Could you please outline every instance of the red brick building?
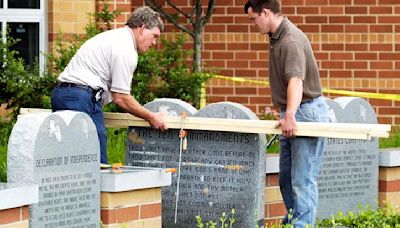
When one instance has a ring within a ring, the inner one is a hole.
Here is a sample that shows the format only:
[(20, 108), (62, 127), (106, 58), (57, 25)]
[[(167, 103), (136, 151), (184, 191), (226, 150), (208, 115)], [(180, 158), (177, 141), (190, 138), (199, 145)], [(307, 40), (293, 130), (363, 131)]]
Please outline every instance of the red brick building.
[[(400, 0), (282, 0), (282, 11), (286, 16), (306, 33), (312, 44), (320, 69), (324, 89), (334, 89), (378, 93), (400, 94)], [(222, 75), (263, 81), (268, 80), (268, 41), (266, 36), (261, 36), (250, 25), (247, 17), (243, 12), (244, 0), (217, 0), (214, 13), (210, 22), (205, 27), (203, 34), (203, 61), (206, 67), (217, 67)], [(36, 54), (48, 50), (58, 31), (68, 34), (82, 33), (84, 26), (88, 20), (87, 13), (92, 13), (101, 6), (102, 0), (76, 0), (72, 1), (52, 0), (27, 0), (23, 1), (0, 0), (0, 22), (4, 30), (5, 25), (12, 22), (32, 26), (32, 23), (37, 23), (38, 27), (31, 28), (39, 33)], [(219, 79), (212, 79), (207, 84), (207, 102), (228, 101), (238, 102), (259, 113), (272, 104), (267, 86), (248, 83), (240, 83)], [(379, 118), (379, 123), (400, 124), (400, 100), (369, 99)], [(121, 0), (109, 0), (112, 9), (119, 9), (124, 13), (115, 21), (114, 26), (122, 26), (130, 12), (136, 7), (144, 4), (144, 1)], [(190, 10), (192, 0), (173, 0), (181, 9)], [(172, 25), (167, 23), (165, 34), (180, 32)], [(24, 13), (15, 14), (15, 7), (28, 8)], [(334, 98), (341, 95), (325, 93), (327, 97)], [(20, 28), (18, 24), (14, 24), (15, 29)]]
[[(282, 11), (293, 22), (306, 33), (312, 44), (317, 59), (324, 88), (377, 93), (400, 94), (400, 1), (395, 0), (282, 0)], [(218, 0), (210, 23), (205, 26), (203, 38), (203, 60), (207, 67), (213, 66), (219, 68), (221, 75), (260, 80), (268, 80), (268, 41), (266, 36), (259, 35), (255, 29), (250, 26), (247, 16), (243, 12), (243, 6), (246, 0), (222, 1)], [(214, 79), (207, 84), (207, 102), (228, 101), (239, 102), (259, 113), (272, 104), (267, 86), (247, 83), (235, 83), (226, 80)], [(369, 99), (379, 118), (379, 123), (400, 124), (400, 101)], [(183, 8), (190, 9), (191, 1), (182, 0), (174, 2)], [(172, 25), (167, 27), (167, 32), (173, 32), (177, 31)], [(324, 94), (332, 98), (341, 96), (336, 94)], [(133, 4), (134, 7), (143, 4)]]

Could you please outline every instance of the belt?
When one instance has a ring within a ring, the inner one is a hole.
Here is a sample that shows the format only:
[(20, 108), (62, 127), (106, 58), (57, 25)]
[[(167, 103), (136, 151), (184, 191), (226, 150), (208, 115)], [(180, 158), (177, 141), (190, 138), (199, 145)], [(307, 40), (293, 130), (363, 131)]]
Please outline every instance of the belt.
[(57, 86), (60, 87), (74, 87), (83, 89), (93, 91), (95, 91), (92, 87), (84, 85), (77, 84), (73, 83), (63, 82), (59, 82)]
[(301, 104), (311, 103), (316, 99), (320, 97), (322, 97), (320, 96), (322, 95), (318, 96), (314, 98), (313, 98), (310, 100), (302, 101)]
[[(311, 103), (315, 100), (321, 97), (323, 95), (319, 95), (321, 96), (318, 96), (314, 98), (313, 98), (310, 100), (303, 101), (299, 104), (301, 105)], [(281, 110), (286, 110), (286, 104), (285, 106), (281, 106)]]
[(57, 85), (57, 87), (71, 87), (83, 89), (91, 92), (93, 95), (92, 99), (96, 102), (102, 99), (103, 89), (101, 88), (96, 90), (89, 86), (72, 83), (64, 82), (59, 82)]
[(315, 100), (313, 99), (309, 100), (303, 101), (299, 104), (304, 104), (311, 103)]

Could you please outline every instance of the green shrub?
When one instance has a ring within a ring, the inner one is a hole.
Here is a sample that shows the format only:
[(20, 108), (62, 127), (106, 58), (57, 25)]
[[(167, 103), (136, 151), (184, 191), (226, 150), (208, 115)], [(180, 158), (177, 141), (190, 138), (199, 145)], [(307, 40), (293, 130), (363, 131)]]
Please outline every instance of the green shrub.
[(390, 138), (380, 138), (379, 141), (379, 147), (382, 148), (391, 148), (400, 147), (400, 128), (394, 128), (391, 133), (389, 137)]
[[(201, 215), (198, 215), (195, 217), (197, 226), (199, 228), (218, 228), (216, 227), (225, 228), (230, 228), (234, 227), (234, 224), (236, 220), (235, 217), (235, 209), (231, 209), (231, 214), (229, 215), (225, 212), (222, 213), (220, 217), (221, 218), (216, 218), (216, 222), (212, 221), (214, 220), (207, 221), (207, 222), (202, 219)], [(205, 221), (205, 225), (204, 223)]]
[(7, 146), (9, 137), (17, 116), (21, 107), (40, 108), (51, 108), (50, 102), (51, 92), (56, 83), (56, 78), (51, 73), (45, 72), (40, 72), (38, 60), (34, 62), (33, 66), (27, 66), (22, 58), (17, 58), (18, 52), (12, 49), (13, 45), (19, 41), (7, 36), (6, 42), (0, 42), (0, 104), (6, 104), (6, 108), (12, 111), (11, 113), (10, 120), (0, 120), (0, 182), (6, 182), (6, 174)]
[(329, 219), (321, 220), (317, 222), (319, 227), (356, 227), (361, 228), (378, 227), (385, 228), (400, 227), (400, 215), (394, 208), (389, 205), (385, 205), (387, 206), (381, 207), (374, 211), (369, 205), (364, 208), (359, 206), (360, 211), (357, 214), (351, 211), (345, 214), (341, 212), (333, 216)]
[(127, 129), (123, 128), (107, 128), (107, 149), (108, 163), (111, 164), (116, 163), (120, 163), (125, 164), (125, 157), (127, 133)]
[[(275, 153), (273, 154), (279, 153), (280, 148), (279, 137), (275, 135), (266, 134), (266, 138), (267, 144), (268, 144), (266, 150), (267, 153)], [(268, 107), (266, 107), (259, 117), (260, 120), (279, 120), (279, 113), (276, 111)]]
[(192, 54), (192, 50), (185, 50), (184, 47), (186, 40), (183, 34), (178, 35), (176, 40), (171, 40), (161, 39), (162, 46), (158, 50), (152, 49), (147, 52), (140, 55), (137, 68), (133, 78), (132, 87), (132, 93), (141, 104), (146, 103), (156, 98), (166, 97), (171, 98), (178, 98), (189, 103), (198, 108), (199, 108), (200, 98), (200, 92), (202, 84), (212, 77), (212, 74), (195, 73), (192, 66), (187, 64), (187, 60)]
[(40, 74), (39, 64), (36, 60), (33, 66), (27, 66), (22, 58), (17, 57), (18, 52), (13, 50), (12, 47), (18, 41), (8, 36), (6, 42), (0, 42), (0, 56), (2, 56), (0, 63), (0, 104), (7, 104), (7, 108), (12, 109), (15, 118), (21, 107), (46, 108), (50, 108), (50, 97), (51, 91), (55, 84), (55, 78), (46, 73)]
[(6, 161), (7, 163), (7, 146), (9, 137), (11, 133), (12, 128), (15, 122), (15, 121), (6, 122), (0, 120), (0, 169), (0, 182), (6, 182), (7, 180), (6, 172), (7, 168)]

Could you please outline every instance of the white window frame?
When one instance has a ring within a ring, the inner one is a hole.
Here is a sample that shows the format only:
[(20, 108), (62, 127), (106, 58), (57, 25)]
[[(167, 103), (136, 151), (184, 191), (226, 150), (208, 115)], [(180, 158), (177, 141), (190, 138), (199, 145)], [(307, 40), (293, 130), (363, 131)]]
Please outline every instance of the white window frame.
[(40, 0), (40, 9), (8, 9), (8, 0), (3, 0), (3, 8), (0, 8), (0, 21), (2, 25), (1, 29), (3, 36), (2, 38), (3, 42), (6, 38), (5, 35), (6, 33), (7, 23), (12, 22), (19, 22), (24, 23), (28, 22), (39, 23), (39, 54), (38, 59), (39, 57), (40, 69), (42, 73), (45, 68), (45, 58), (44, 53), (47, 53), (48, 49), (48, 28), (47, 21), (48, 23), (47, 16), (47, 0)]

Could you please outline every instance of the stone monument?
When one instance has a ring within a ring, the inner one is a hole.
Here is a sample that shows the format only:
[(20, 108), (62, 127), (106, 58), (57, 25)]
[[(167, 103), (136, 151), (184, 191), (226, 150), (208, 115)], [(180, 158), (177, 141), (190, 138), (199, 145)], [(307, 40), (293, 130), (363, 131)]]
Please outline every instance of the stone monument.
[(14, 127), (9, 140), (8, 149), (7, 171), (8, 177), (8, 182), (13, 183), (38, 184), (39, 188), (39, 202), (30, 206), (30, 227), (34, 228), (41, 227), (45, 228), (60, 227), (73, 228), (77, 227), (94, 228), (100, 227), (100, 175), (99, 168), (100, 162), (99, 143), (96, 129), (90, 117), (83, 113), (70, 111), (62, 111), (53, 113), (39, 113), (20, 115)]
[[(378, 139), (366, 140), (343, 139), (333, 138), (325, 138), (324, 156), (322, 163), (318, 182), (319, 194), (319, 207), (317, 213), (317, 217), (323, 219), (339, 212), (357, 211), (360, 204), (364, 206), (369, 205), (373, 208), (376, 208), (378, 192), (378, 180), (379, 162)], [(343, 97), (332, 100), (327, 98), (330, 114), (330, 122), (337, 123), (353, 123), (376, 124), (377, 120), (374, 110), (368, 102), (361, 98)]]
[[(178, 206), (177, 213), (177, 224), (174, 220), (178, 173), (173, 176), (172, 186), (163, 188), (163, 197), (162, 215), (163, 227), (196, 227), (195, 215), (200, 215), (205, 222), (212, 220), (217, 223), (223, 212), (230, 214), (231, 210), (235, 208), (235, 227), (253, 227), (257, 224), (263, 228), (264, 208), (265, 166), (265, 134), (249, 134), (243, 133), (189, 130), (187, 136), (187, 150), (183, 151), (180, 177)], [(140, 166), (178, 168), (180, 139), (178, 130), (170, 130), (162, 132), (147, 128), (129, 127), (126, 160), (127, 165)], [(170, 114), (179, 116), (182, 111), (187, 112), (188, 116), (233, 119), (257, 119), (257, 116), (248, 109), (241, 105), (229, 102), (224, 102), (212, 104), (198, 111), (183, 101), (172, 99), (158, 99), (144, 106), (153, 111), (167, 110)]]

